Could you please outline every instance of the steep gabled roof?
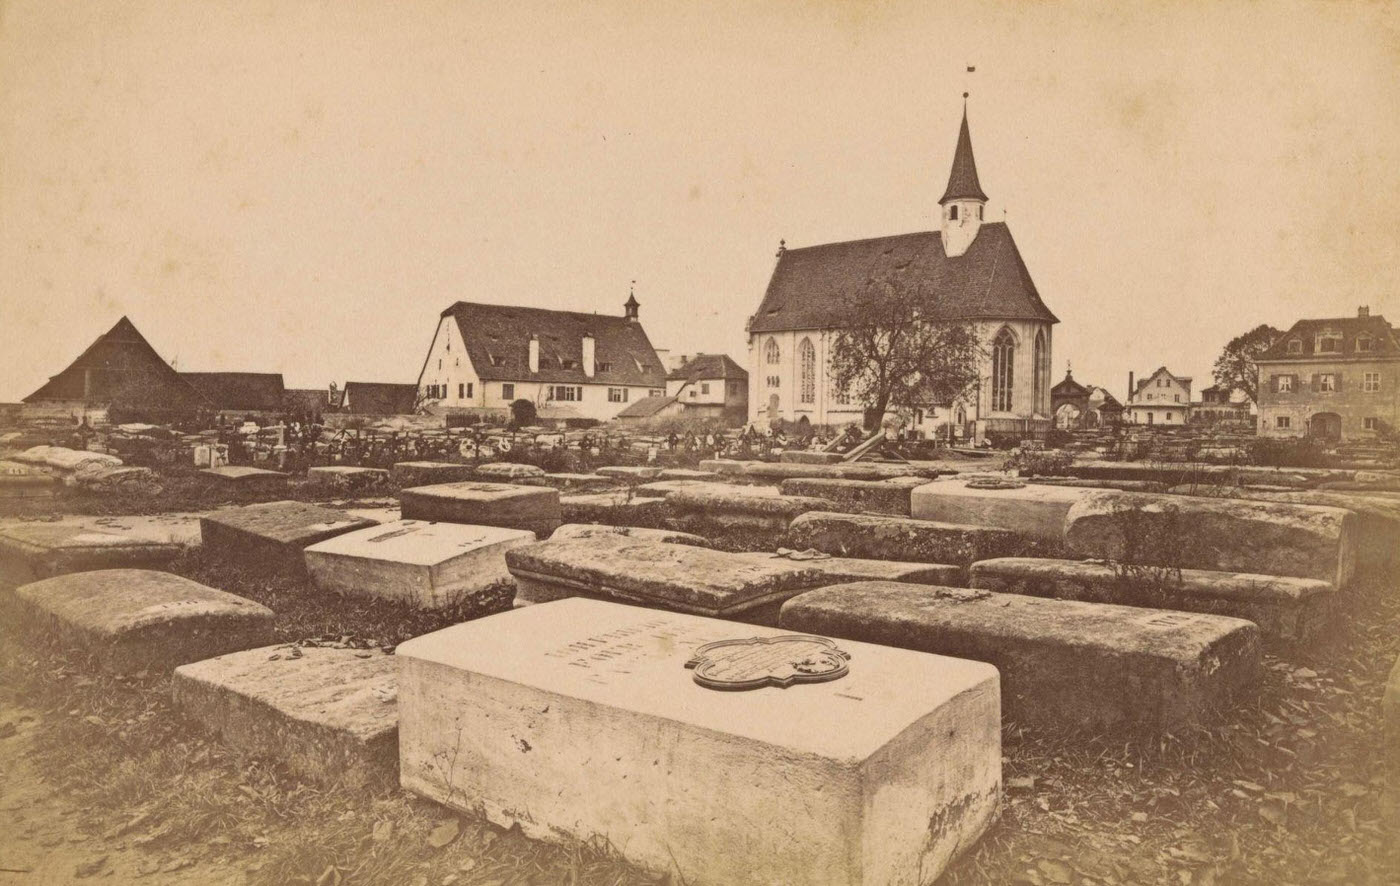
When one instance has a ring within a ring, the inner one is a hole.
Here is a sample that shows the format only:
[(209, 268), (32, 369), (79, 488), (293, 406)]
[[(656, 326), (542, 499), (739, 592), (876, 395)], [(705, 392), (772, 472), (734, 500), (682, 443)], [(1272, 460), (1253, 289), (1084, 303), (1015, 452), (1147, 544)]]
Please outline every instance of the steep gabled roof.
[(783, 250), (764, 297), (750, 324), (750, 333), (838, 328), (846, 324), (850, 301), (878, 280), (928, 293), (934, 306), (931, 319), (952, 321), (1021, 319), (1055, 323), (1059, 321), (1042, 302), (1005, 222), (985, 222), (963, 256), (949, 257), (944, 251), (940, 232), (924, 232)]
[(667, 376), (667, 381), (692, 381), (716, 379), (726, 379), (747, 380), (749, 374), (726, 354), (698, 354), (683, 365), (671, 371)]
[(947, 187), (943, 196), (939, 202), (943, 204), (956, 199), (976, 199), (984, 202), (988, 199), (980, 186), (971, 144), (965, 107)]
[(125, 315), (107, 332), (100, 336), (66, 368), (26, 398), (24, 402), (52, 400), (83, 400), (108, 403), (120, 401), (129, 406), (174, 409), (202, 405), (202, 398), (154, 349)]
[(648, 418), (654, 416), (669, 406), (677, 402), (676, 397), (664, 397), (650, 396), (639, 399), (618, 412), (615, 418)]
[(219, 410), (244, 410), (278, 412), (284, 408), (284, 387), (281, 373), (216, 372), (183, 372), (179, 375), (184, 379), (209, 402), (212, 407)]
[(1083, 385), (1074, 380), (1071, 372), (1067, 370), (1065, 378), (1051, 388), (1051, 392), (1052, 396), (1067, 397), (1085, 395), (1089, 394), (1089, 389)]
[(1182, 376), (1176, 376), (1169, 371), (1165, 366), (1161, 366), (1156, 370), (1138, 380), (1133, 391), (1130, 392), (1130, 399), (1136, 399), (1137, 395), (1145, 389), (1150, 381), (1156, 378), (1160, 375), (1164, 374), (1185, 387), (1189, 387), (1192, 381), (1192, 377)]
[(1122, 405), (1112, 393), (1103, 387), (1097, 386), (1088, 386), (1091, 401), (1097, 397), (1100, 401), (1100, 409), (1113, 409), (1122, 410)]
[[(523, 307), (457, 302), (441, 313), (454, 318), (476, 374), (484, 380), (590, 384), (607, 384), (664, 387), (666, 372), (640, 323), (624, 317)], [(585, 334), (591, 334), (595, 341), (595, 375), (588, 377), (582, 365), (582, 341)], [(528, 360), (530, 336), (537, 336), (540, 344), (539, 372), (530, 373)]]
[(348, 412), (355, 414), (405, 415), (414, 413), (417, 402), (417, 390), (417, 384), (382, 383), (372, 383), (348, 381), (344, 386), (343, 401)]
[[(1395, 331), (1382, 315), (1369, 315), (1338, 318), (1299, 320), (1260, 357), (1258, 361), (1276, 361), (1303, 360), (1315, 358), (1359, 357), (1370, 358), (1400, 356), (1400, 344)], [(1337, 353), (1316, 353), (1317, 336), (1324, 331), (1338, 332), (1342, 337), (1341, 351)], [(1368, 336), (1372, 342), (1371, 351), (1357, 351), (1357, 340)], [(1290, 341), (1301, 341), (1300, 353), (1290, 353), (1287, 346)]]

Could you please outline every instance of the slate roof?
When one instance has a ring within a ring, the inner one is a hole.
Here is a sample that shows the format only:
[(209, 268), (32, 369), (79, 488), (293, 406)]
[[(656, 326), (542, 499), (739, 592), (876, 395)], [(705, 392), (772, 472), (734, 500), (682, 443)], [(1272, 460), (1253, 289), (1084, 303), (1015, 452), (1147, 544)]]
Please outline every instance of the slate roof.
[(633, 418), (642, 419), (654, 416), (669, 406), (677, 402), (677, 397), (666, 397), (648, 396), (640, 399), (632, 403), (618, 413), (615, 418)]
[(955, 199), (977, 199), (985, 202), (988, 198), (981, 188), (973, 155), (965, 107), (948, 183), (945, 193), (939, 202), (943, 204)]
[(354, 414), (405, 415), (414, 413), (417, 400), (417, 384), (353, 382), (347, 381), (344, 387), (343, 401), (347, 407), (347, 411)]
[(1072, 374), (1067, 371), (1066, 377), (1060, 382), (1052, 387), (1051, 392), (1052, 396), (1059, 396), (1064, 397), (1082, 395), (1087, 395), (1090, 389), (1072, 379)]
[(220, 410), (243, 410), (279, 412), (284, 408), (284, 390), (283, 379), (280, 373), (220, 372), (183, 372), (179, 375), (205, 398), (213, 408)]
[[(1380, 315), (1370, 315), (1328, 319), (1299, 320), (1276, 341), (1272, 347), (1258, 358), (1259, 362), (1305, 360), (1317, 358), (1332, 359), (1347, 357), (1365, 359), (1400, 357), (1400, 346), (1395, 329)], [(1315, 353), (1318, 332), (1335, 331), (1342, 334), (1341, 353)], [(1371, 351), (1356, 351), (1357, 339), (1368, 334), (1373, 342)], [(1302, 340), (1302, 353), (1288, 353), (1289, 340)]]
[(940, 232), (932, 231), (783, 250), (764, 297), (750, 324), (750, 333), (843, 327), (850, 299), (879, 279), (896, 285), (914, 287), (930, 294), (934, 319), (951, 321), (1020, 319), (1059, 323), (1042, 301), (1005, 222), (984, 222), (968, 250), (962, 256), (950, 257), (944, 252)]
[[(484, 380), (627, 385), (664, 387), (666, 372), (640, 323), (624, 317), (523, 307), (457, 302), (442, 312), (442, 317), (453, 316), (476, 374)], [(595, 375), (587, 377), (582, 366), (582, 338), (588, 332), (595, 338)], [(538, 336), (540, 344), (539, 372), (531, 373), (528, 367), (530, 335)]]
[(726, 354), (698, 354), (683, 365), (667, 374), (667, 380), (697, 381), (703, 379), (726, 379), (747, 380), (749, 374)]
[(111, 329), (99, 337), (63, 371), (53, 376), (39, 389), (23, 400), (29, 403), (50, 400), (86, 400), (91, 403), (120, 401), (127, 405), (157, 408), (186, 408), (203, 404), (203, 399), (154, 349), (128, 318), (123, 316)]

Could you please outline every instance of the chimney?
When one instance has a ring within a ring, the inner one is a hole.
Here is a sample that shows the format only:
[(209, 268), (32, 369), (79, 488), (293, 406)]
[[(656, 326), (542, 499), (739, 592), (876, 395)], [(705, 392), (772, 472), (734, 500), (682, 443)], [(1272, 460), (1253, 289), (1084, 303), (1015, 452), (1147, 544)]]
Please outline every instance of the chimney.
[(539, 351), (539, 341), (537, 335), (532, 334), (529, 341), (528, 360), (528, 368), (531, 373), (538, 373), (540, 356)]
[(587, 377), (592, 378), (595, 373), (595, 339), (591, 332), (586, 332), (582, 337), (582, 367), (584, 372)]
[(1130, 370), (1128, 380), (1128, 401), (1131, 402), (1134, 395), (1134, 373)]
[(1367, 318), (1370, 316), (1369, 311), (1369, 306), (1362, 306), (1358, 308), (1358, 318)]

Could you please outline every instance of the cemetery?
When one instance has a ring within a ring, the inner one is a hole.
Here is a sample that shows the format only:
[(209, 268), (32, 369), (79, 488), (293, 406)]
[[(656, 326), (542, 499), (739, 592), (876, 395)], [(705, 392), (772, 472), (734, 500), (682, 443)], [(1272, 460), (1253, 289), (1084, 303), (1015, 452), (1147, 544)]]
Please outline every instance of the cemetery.
[[(160, 871), (235, 860), (251, 882), (810, 884), (1228, 882), (1227, 876), (1263, 878), (1306, 855), (1331, 882), (1360, 882), (1383, 866), (1394, 804), (1386, 789), (1394, 725), (1400, 519), (1388, 471), (1228, 473), (1157, 468), (1150, 480), (1092, 462), (1050, 482), (990, 459), (840, 461), (797, 449), (770, 460), (681, 458), (631, 449), (603, 464), (567, 437), (548, 464), (457, 457), (289, 470), (154, 462), (155, 486), (99, 488), (66, 482), (77, 471), (126, 467), (120, 456), (41, 445), (0, 454), (55, 484), (48, 494), (0, 498), (4, 698), (0, 741), (22, 746), (92, 810), (109, 856)], [(139, 787), (41, 749), (60, 740), (82, 744), (109, 772), (143, 771)], [(272, 822), (304, 802), (335, 820), (270, 832)], [(248, 817), (228, 844), (190, 850), (221, 817)], [(199, 772), (156, 761), (170, 741), (213, 762)], [(1239, 821), (1243, 844), (1221, 844), (1209, 820)]]

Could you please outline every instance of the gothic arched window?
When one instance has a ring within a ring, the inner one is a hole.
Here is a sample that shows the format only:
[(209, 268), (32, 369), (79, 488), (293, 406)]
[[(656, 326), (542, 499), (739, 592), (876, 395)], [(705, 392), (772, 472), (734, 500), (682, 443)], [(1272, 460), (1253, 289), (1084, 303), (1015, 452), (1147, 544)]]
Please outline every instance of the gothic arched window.
[(778, 344), (775, 339), (770, 337), (765, 344), (764, 351), (766, 364), (778, 364), (780, 360), (780, 350)]
[(992, 350), (992, 399), (991, 408), (993, 412), (1009, 412), (1012, 408), (1012, 395), (1014, 376), (1015, 338), (1009, 329), (1004, 327), (994, 340)]
[(1033, 348), (1034, 364), (1034, 401), (1031, 412), (1043, 412), (1045, 392), (1049, 374), (1048, 355), (1043, 330), (1039, 330), (1036, 335)]
[(800, 403), (810, 404), (815, 402), (816, 376), (816, 353), (815, 348), (809, 338), (803, 338), (798, 349), (800, 372)]

